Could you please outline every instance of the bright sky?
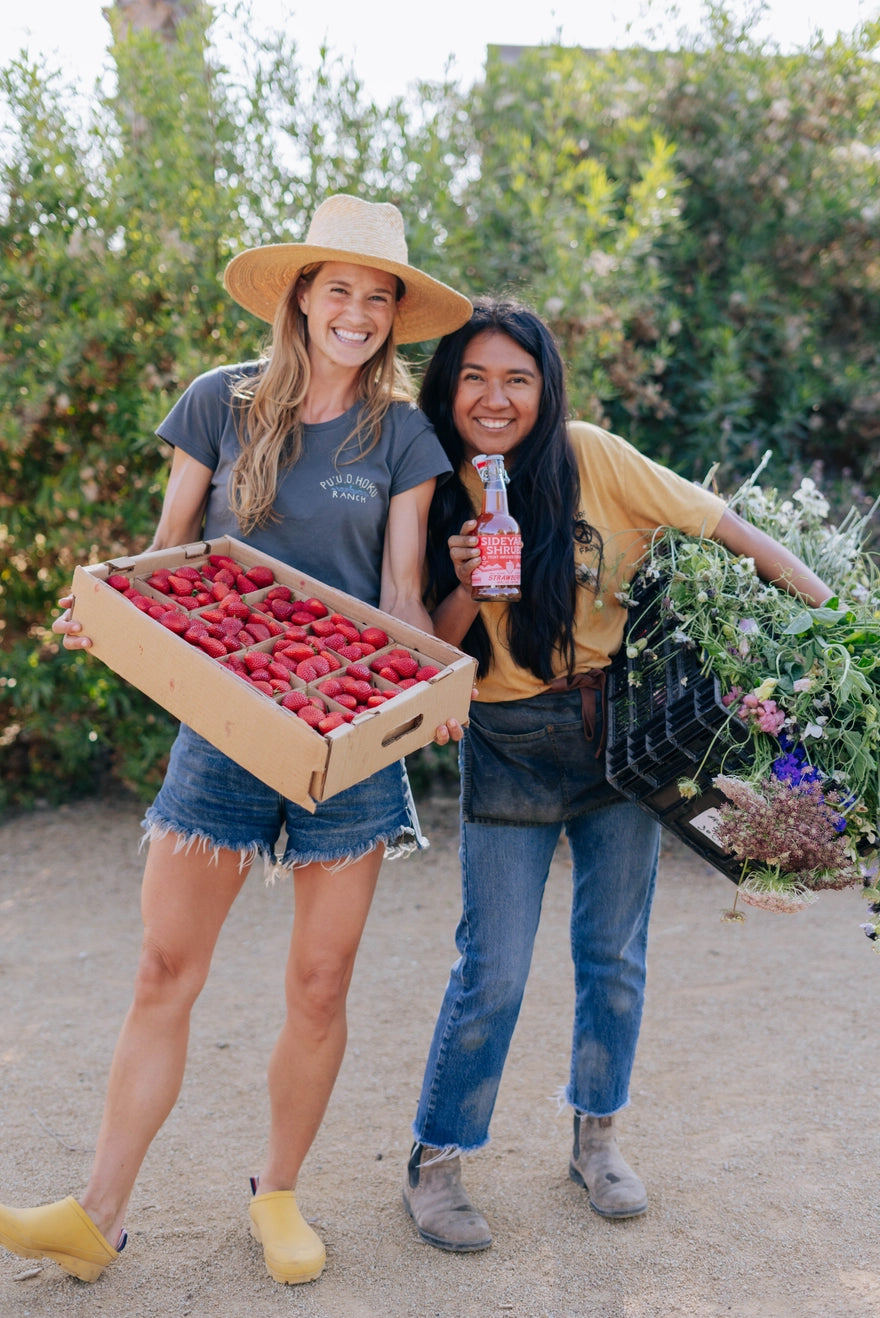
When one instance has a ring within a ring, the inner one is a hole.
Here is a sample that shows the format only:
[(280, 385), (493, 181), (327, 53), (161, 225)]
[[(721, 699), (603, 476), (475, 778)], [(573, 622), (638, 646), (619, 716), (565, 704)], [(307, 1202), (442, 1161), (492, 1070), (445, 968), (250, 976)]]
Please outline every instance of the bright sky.
[[(550, 4), (512, 4), (510, 0), (440, 0), (432, 5), (388, 0), (377, 6), (358, 0), (311, 0), (308, 5), (287, 0), (251, 0), (251, 13), (270, 30), (286, 26), (297, 40), (302, 64), (312, 65), (323, 42), (335, 53), (352, 60), (369, 96), (381, 103), (404, 90), (417, 77), (438, 81), (450, 56), (452, 77), (466, 86), (480, 78), (487, 44), (533, 45), (554, 41), (589, 47), (672, 44), (678, 28), (698, 29), (703, 0), (680, 0), (676, 8), (662, 0), (550, 0)], [(102, 69), (109, 31), (101, 9), (112, 0), (25, 0), (8, 7), (0, 31), (0, 67), (26, 47), (32, 55), (43, 54), (87, 93)], [(767, 0), (758, 32), (786, 50), (804, 47), (818, 30), (828, 39), (880, 16), (880, 0)], [(729, 0), (730, 11), (741, 14), (758, 10), (761, 0)], [(232, 9), (232, 0), (225, 0), (222, 8)]]

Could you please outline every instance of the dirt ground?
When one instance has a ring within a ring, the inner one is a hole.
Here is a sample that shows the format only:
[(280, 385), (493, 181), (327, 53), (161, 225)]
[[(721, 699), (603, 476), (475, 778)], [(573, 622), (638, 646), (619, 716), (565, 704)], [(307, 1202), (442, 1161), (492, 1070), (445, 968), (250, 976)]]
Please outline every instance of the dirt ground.
[[(571, 1122), (550, 1097), (566, 1078), (572, 990), (566, 936), (569, 885), (564, 847), (554, 861), (531, 981), (502, 1087), (490, 1146), (467, 1162), (466, 1184), (492, 1225), (496, 1244), (486, 1253), (455, 1257), (421, 1244), (401, 1204), (400, 1188), (424, 1057), (453, 951), (458, 894), (454, 801), (419, 803), (432, 848), (418, 858), (385, 865), (350, 993), (350, 1044), (327, 1118), (300, 1178), (300, 1204), (327, 1242), (328, 1266), (321, 1281), (295, 1289), (272, 1283), (247, 1229), (248, 1175), (260, 1165), (266, 1132), (265, 1064), (282, 1014), (281, 983), (292, 899), (289, 884), (267, 889), (255, 872), (231, 915), (194, 1019), (189, 1068), (181, 1099), (148, 1156), (129, 1211), (129, 1248), (94, 1286), (76, 1283), (47, 1262), (40, 1270), (0, 1250), (0, 1315), (21, 1318), (86, 1314), (116, 1318), (261, 1318), (288, 1313), (309, 1318), (504, 1318), (880, 1318), (880, 1111), (874, 1031), (880, 1001), (880, 959), (859, 929), (865, 906), (857, 893), (828, 893), (810, 910), (790, 917), (751, 910), (742, 926), (720, 923), (734, 892), (728, 881), (673, 840), (664, 850), (652, 931), (648, 1002), (629, 1109), (620, 1117), (621, 1144), (647, 1183), (652, 1206), (642, 1219), (614, 1223), (599, 1218), (566, 1174)], [(107, 801), (22, 816), (0, 827), (0, 1192), (6, 1203), (42, 1203), (83, 1188), (114, 1038), (127, 1001), (139, 940), (139, 808), (132, 802)]]

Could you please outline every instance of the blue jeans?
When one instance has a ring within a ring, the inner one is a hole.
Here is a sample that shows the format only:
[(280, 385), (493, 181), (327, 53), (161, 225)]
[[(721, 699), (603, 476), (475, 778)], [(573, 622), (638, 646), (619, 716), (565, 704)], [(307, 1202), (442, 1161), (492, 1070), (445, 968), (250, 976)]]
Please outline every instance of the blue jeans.
[[(460, 955), (452, 968), (431, 1045), (413, 1132), (417, 1141), (433, 1147), (473, 1151), (488, 1142), (490, 1119), (528, 976), (547, 875), (562, 829), (570, 842), (573, 876), (570, 941), (575, 973), (575, 1010), (570, 1076), (564, 1099), (582, 1114), (607, 1117), (626, 1105), (643, 1008), (648, 924), (657, 865), (659, 828), (650, 816), (612, 791), (604, 777), (604, 760), (584, 738), (579, 693), (546, 694), (529, 700), (473, 705), (461, 750), (462, 800), (461, 855), (463, 908), (455, 939)], [(596, 721), (595, 738), (601, 737), (601, 712)]]

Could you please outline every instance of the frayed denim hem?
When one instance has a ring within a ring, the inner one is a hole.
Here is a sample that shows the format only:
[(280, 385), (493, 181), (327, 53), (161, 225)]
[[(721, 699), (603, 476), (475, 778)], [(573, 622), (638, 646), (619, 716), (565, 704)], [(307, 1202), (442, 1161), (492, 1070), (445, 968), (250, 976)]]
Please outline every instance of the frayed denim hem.
[(571, 1100), (571, 1085), (560, 1085), (554, 1093), (548, 1097), (548, 1101), (557, 1103), (557, 1116), (571, 1108), (580, 1117), (590, 1117), (596, 1119), (600, 1119), (613, 1116), (628, 1107), (630, 1101), (628, 1097), (624, 1104), (610, 1112), (591, 1112), (579, 1107)]
[(195, 851), (210, 853), (207, 858), (209, 864), (218, 864), (220, 850), (229, 850), (239, 853), (239, 872), (245, 872), (259, 856), (263, 859), (268, 883), (276, 862), (274, 856), (265, 848), (256, 843), (232, 847), (217, 843), (212, 837), (198, 830), (184, 833), (176, 826), (153, 816), (148, 812), (141, 825), (144, 831), (139, 846), (139, 850), (149, 843), (171, 836), (175, 837), (174, 855)]
[(439, 1146), (434, 1145), (419, 1136), (413, 1124), (412, 1131), (415, 1142), (425, 1148), (430, 1148), (435, 1150), (432, 1156), (420, 1164), (424, 1167), (450, 1160), (460, 1156), (465, 1156), (476, 1153), (488, 1145), (489, 1141), (488, 1137), (473, 1146), (465, 1146), (454, 1144)]
[(339, 871), (373, 851), (380, 845), (385, 846), (384, 859), (401, 859), (429, 845), (428, 841), (414, 829), (397, 829), (389, 835), (381, 835), (356, 850), (340, 857), (338, 852), (327, 854), (315, 852), (287, 854), (275, 864), (275, 873), (290, 875), (294, 870), (310, 864), (320, 864), (332, 874)]

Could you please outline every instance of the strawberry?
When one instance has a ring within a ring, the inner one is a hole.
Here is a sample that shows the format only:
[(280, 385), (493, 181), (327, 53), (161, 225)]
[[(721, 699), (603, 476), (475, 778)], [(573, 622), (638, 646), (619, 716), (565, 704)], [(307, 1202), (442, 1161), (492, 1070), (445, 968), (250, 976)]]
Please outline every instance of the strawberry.
[(347, 642), (346, 638), (339, 633), (335, 631), (324, 638), (324, 642), (327, 649), (334, 650), (338, 652), (341, 646), (344, 646)]
[(250, 684), (257, 690), (266, 695), (273, 696), (275, 693), (274, 689), (270, 682), (254, 677), (250, 679)]
[(232, 653), (239, 651), (243, 648), (240, 641), (235, 637), (226, 637), (224, 636), (219, 638), (222, 642), (227, 652)]
[(215, 574), (214, 581), (234, 587), (236, 577), (239, 573), (238, 567), (234, 571), (227, 568), (219, 568)]
[(185, 640), (192, 644), (200, 640), (209, 636), (208, 629), (204, 624), (194, 620), (182, 634)]
[(397, 671), (402, 678), (411, 677), (415, 676), (419, 670), (419, 664), (417, 660), (409, 655), (404, 656), (396, 656), (390, 663)]
[(427, 681), (438, 674), (441, 669), (432, 665), (426, 665), (419, 668), (415, 676), (418, 681)]
[(320, 600), (314, 597), (312, 597), (302, 602), (303, 609), (311, 613), (314, 618), (322, 618), (326, 616), (329, 611), (326, 605)]
[(375, 692), (366, 699), (366, 704), (368, 708), (373, 708), (385, 703), (388, 697), (385, 693)]
[(303, 642), (307, 640), (308, 636), (307, 630), (301, 626), (287, 624), (284, 629), (284, 635), (289, 641), (298, 642)]
[(313, 659), (309, 661), (318, 676), (324, 676), (331, 671), (329, 662), (319, 654), (316, 654)]
[(276, 652), (275, 661), (278, 665), (284, 667), (286, 671), (291, 672), (295, 671), (296, 665), (296, 661), (285, 654)]
[(205, 636), (196, 642), (198, 647), (211, 657), (216, 659), (220, 658), (226, 654), (226, 649), (223, 642), (209, 636)]
[(267, 669), (270, 662), (268, 653), (257, 651), (252, 651), (244, 656), (244, 663), (250, 672), (254, 672), (259, 669)]
[(389, 666), (382, 666), (377, 669), (378, 676), (384, 678), (385, 680), (396, 684), (400, 676), (396, 669)]
[(360, 660), (363, 656), (363, 651), (361, 645), (349, 644), (338, 648), (337, 653), (345, 659), (353, 661)]
[(131, 584), (130, 579), (127, 575), (120, 573), (113, 573), (108, 576), (107, 580), (107, 584), (117, 591), (124, 592), (128, 590)]
[(281, 599), (273, 599), (269, 605), (272, 616), (279, 621), (284, 622), (289, 620), (295, 611), (295, 606), (289, 601)]
[(291, 689), (289, 681), (274, 677), (270, 679), (270, 684), (274, 692), (280, 693), (290, 691)]
[(374, 646), (377, 650), (388, 644), (388, 636), (383, 630), (377, 627), (365, 627), (360, 635), (360, 640)]
[(187, 629), (189, 625), (189, 621), (183, 613), (176, 609), (167, 609), (161, 616), (158, 621), (169, 630), (177, 634), (182, 635)]
[(190, 580), (195, 586), (201, 583), (201, 577), (199, 571), (193, 567), (188, 565), (184, 565), (174, 569), (173, 574), (182, 578)]
[(410, 689), (409, 688), (418, 684), (416, 677), (409, 678), (403, 679), (397, 684), (400, 690)]
[(342, 667), (341, 660), (330, 651), (321, 650), (319, 653), (320, 658), (327, 662), (330, 671), (336, 671)]
[(236, 573), (241, 571), (240, 565), (233, 559), (228, 556), (220, 554), (211, 554), (208, 561), (213, 566), (219, 568), (225, 568)]
[(317, 670), (310, 661), (303, 661), (297, 665), (295, 671), (297, 676), (303, 681), (307, 683), (316, 680), (319, 675)]
[(271, 634), (268, 627), (260, 623), (249, 621), (247, 625), (247, 629), (256, 641), (264, 641), (270, 639)]
[(152, 618), (156, 620), (160, 619), (163, 613), (167, 611), (168, 606), (164, 604), (155, 603), (145, 612)]
[(357, 627), (353, 624), (344, 619), (335, 622), (336, 629), (350, 642), (354, 643), (360, 641), (360, 634)]
[(314, 649), (306, 643), (300, 642), (286, 642), (278, 647), (281, 653), (284, 653), (297, 662), (301, 662), (310, 660), (314, 657), (315, 653)]
[(334, 678), (328, 678), (319, 684), (318, 690), (323, 694), (331, 698), (342, 692), (343, 688), (338, 680)]
[(271, 660), (267, 665), (267, 671), (271, 678), (282, 679), (289, 685), (289, 674), (290, 670), (276, 660)]
[(211, 591), (212, 597), (218, 602), (223, 600), (234, 590), (232, 585), (216, 578), (212, 584)]
[(295, 712), (309, 704), (308, 698), (303, 692), (296, 690), (292, 690), (282, 698), (281, 704), (284, 708)]
[(323, 734), (325, 734), (344, 724), (345, 720), (340, 712), (332, 712), (321, 718), (317, 725), (317, 730)]
[(240, 572), (235, 579), (236, 589), (243, 595), (255, 592), (259, 588), (253, 580), (245, 574)]
[(236, 598), (228, 601), (224, 601), (223, 612), (229, 616), (238, 617), (245, 621), (249, 619), (252, 611), (249, 607), (240, 597), (236, 596)]
[(268, 592), (266, 599), (272, 601), (278, 600), (284, 602), (290, 602), (292, 597), (292, 593), (289, 587), (281, 585), (275, 585)]
[(193, 593), (193, 585), (192, 581), (185, 577), (172, 573), (168, 578), (168, 586), (173, 594), (180, 596), (189, 595)]
[(309, 704), (297, 711), (297, 716), (310, 726), (316, 728), (325, 716), (314, 706)]
[(335, 625), (329, 617), (315, 619), (312, 625), (312, 632), (316, 635), (320, 636), (324, 638), (332, 634), (337, 630)]
[(334, 697), (336, 703), (343, 705), (347, 710), (354, 711), (358, 706), (357, 696), (345, 692), (341, 692)]
[(302, 627), (310, 626), (314, 619), (313, 615), (298, 605), (295, 612), (291, 615), (290, 622)]
[(366, 665), (358, 663), (352, 663), (347, 666), (346, 672), (348, 676), (360, 681), (369, 683), (370, 677), (370, 670)]
[(255, 583), (258, 589), (263, 589), (274, 584), (275, 578), (273, 571), (265, 565), (253, 565), (247, 569), (247, 575), (250, 580)]

